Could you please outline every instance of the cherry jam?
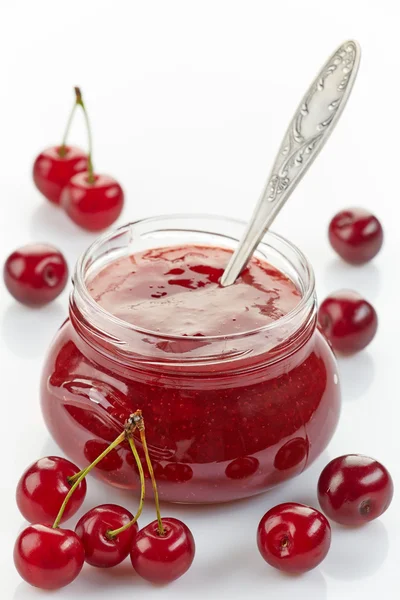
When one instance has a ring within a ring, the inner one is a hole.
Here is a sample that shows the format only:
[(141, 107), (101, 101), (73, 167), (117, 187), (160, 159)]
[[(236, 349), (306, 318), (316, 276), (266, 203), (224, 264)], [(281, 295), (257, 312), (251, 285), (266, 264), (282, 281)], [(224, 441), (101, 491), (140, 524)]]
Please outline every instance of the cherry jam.
[[(256, 494), (304, 470), (325, 448), (335, 429), (339, 415), (340, 395), (334, 356), (316, 327), (316, 307), (312, 272), (305, 258), (288, 243), (272, 234), (249, 264), (234, 285), (224, 288), (218, 283), (233, 250), (225, 246), (190, 241), (190, 230), (182, 241), (177, 227), (175, 244), (159, 233), (153, 237), (142, 232), (155, 225), (152, 219), (106, 234), (78, 263), (68, 319), (60, 329), (49, 352), (42, 376), (42, 406), (48, 429), (67, 456), (82, 467), (89, 463), (119, 434), (128, 415), (140, 407), (145, 417), (147, 439), (162, 500), (192, 503), (222, 502)], [(94, 469), (96, 475), (112, 485), (139, 490), (139, 478), (129, 446), (122, 444)], [(280, 256), (280, 264), (292, 265), (292, 277), (272, 263)]]

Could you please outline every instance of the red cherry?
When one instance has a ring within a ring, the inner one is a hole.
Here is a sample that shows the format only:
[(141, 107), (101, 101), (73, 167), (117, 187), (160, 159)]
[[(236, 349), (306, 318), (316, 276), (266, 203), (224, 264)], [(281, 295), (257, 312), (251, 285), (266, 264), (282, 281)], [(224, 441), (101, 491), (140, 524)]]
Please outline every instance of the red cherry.
[[(31, 465), (22, 475), (17, 485), (16, 496), (17, 505), (24, 518), (31, 523), (40, 522), (47, 525), (53, 524), (66, 495), (71, 487), (68, 478), (73, 476), (81, 470), (67, 459), (55, 456), (51, 456), (40, 459)], [(82, 504), (86, 494), (86, 481), (83, 480), (72, 495), (67, 505), (61, 523), (74, 515)]]
[(325, 558), (330, 547), (331, 539), (331, 530), (328, 520), (316, 509), (298, 503), (285, 503), (274, 507), (263, 516), (258, 527), (257, 538), (258, 548), (265, 561), (275, 568), (288, 572), (304, 572), (314, 568)]
[(67, 184), (63, 190), (61, 196), (61, 204), (69, 216), (76, 224), (85, 229), (91, 231), (99, 231), (104, 229), (111, 225), (120, 216), (123, 206), (124, 200), (124, 196), (122, 188), (116, 180), (106, 175), (94, 175), (94, 182), (90, 182), (89, 174), (86, 172), (74, 176)]
[(131, 550), (131, 559), (133, 567), (141, 577), (154, 583), (168, 583), (182, 576), (189, 568), (193, 561), (195, 553), (195, 543), (189, 528), (182, 522), (174, 518), (162, 518), (165, 534), (161, 536), (158, 530), (158, 520), (154, 521), (139, 531), (133, 543)]
[(137, 533), (139, 527), (136, 523), (123, 532), (119, 533), (116, 537), (112, 538), (107, 535), (109, 531), (116, 530), (126, 525), (133, 519), (133, 515), (123, 507), (112, 504), (105, 504), (96, 507), (88, 511), (78, 522), (75, 529), (76, 533), (82, 541), (85, 552), (85, 561), (91, 565), (97, 567), (106, 568), (115, 566), (124, 560), (129, 555), (133, 540)]
[(29, 244), (18, 249), (9, 255), (5, 263), (3, 273), (5, 285), (12, 296), (20, 302), (29, 306), (42, 306), (54, 300), (65, 288), (68, 278), (68, 266), (61, 252), (52, 246), (41, 244)]
[(351, 353), (359, 351), (366, 347), (372, 340), (376, 334), (378, 323), (378, 318), (375, 310), (371, 304), (355, 292), (347, 290), (342, 290), (328, 296), (320, 306), (318, 316), (318, 321), (319, 327), (332, 346), (334, 350), (345, 353)]
[(385, 512), (390, 505), (393, 495), (393, 484), (391, 476), (385, 467), (377, 461), (366, 456), (354, 454), (350, 454), (333, 459), (323, 470), (318, 481), (318, 496), (321, 507), (328, 517), (337, 522), (346, 525), (359, 525), (375, 519)]
[(332, 246), (341, 257), (346, 261), (352, 264), (362, 264), (371, 260), (379, 251), (383, 243), (383, 229), (378, 219), (372, 213), (360, 208), (350, 208), (339, 212), (332, 219), (329, 226), (329, 239)]
[(48, 148), (38, 155), (33, 166), (33, 177), (35, 185), (44, 196), (50, 201), (55, 204), (59, 204), (62, 190), (68, 182), (75, 174), (87, 170), (88, 166), (88, 158), (86, 153), (79, 148), (71, 146), (60, 146)]
[(43, 589), (57, 589), (65, 586), (72, 582), (79, 574), (84, 562), (84, 551), (82, 543), (78, 536), (72, 530), (56, 529), (40, 524), (33, 524), (22, 531), (16, 541), (14, 549), (14, 562), (17, 570), (22, 578), (31, 585)]

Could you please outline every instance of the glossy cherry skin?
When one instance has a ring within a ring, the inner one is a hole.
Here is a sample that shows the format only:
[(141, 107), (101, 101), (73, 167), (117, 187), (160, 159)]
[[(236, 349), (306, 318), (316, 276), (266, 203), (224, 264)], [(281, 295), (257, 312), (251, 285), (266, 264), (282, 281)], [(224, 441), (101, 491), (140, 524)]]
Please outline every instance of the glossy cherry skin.
[(89, 183), (87, 171), (73, 177), (64, 188), (61, 197), (61, 204), (69, 216), (76, 224), (85, 229), (91, 231), (99, 231), (104, 229), (114, 223), (121, 213), (124, 202), (124, 196), (122, 188), (116, 180), (106, 175), (95, 175), (95, 179), (94, 183)]
[[(53, 524), (63, 501), (71, 486), (68, 481), (68, 477), (72, 477), (81, 470), (67, 459), (55, 456), (49, 456), (38, 460), (25, 471), (18, 482), (16, 493), (16, 499), (19, 510), (26, 520), (32, 523), (39, 522), (48, 526)], [(67, 505), (61, 521), (64, 522), (74, 515), (83, 503), (86, 493), (86, 481), (83, 480), (72, 495)]]
[(393, 484), (391, 476), (385, 467), (377, 461), (366, 456), (354, 454), (350, 454), (333, 459), (323, 470), (318, 481), (318, 496), (320, 505), (325, 514), (332, 520), (345, 525), (360, 525), (375, 519), (385, 512), (390, 505), (393, 495)]
[(323, 560), (329, 551), (331, 540), (331, 529), (328, 521), (322, 513), (311, 507), (296, 503), (285, 503), (276, 506), (267, 512), (261, 520), (258, 527), (257, 538), (258, 548), (265, 561), (272, 566), (285, 572), (300, 573), (313, 569)]
[(28, 306), (37, 307), (45, 305), (55, 299), (64, 289), (68, 280), (68, 266), (61, 252), (52, 246), (43, 244), (29, 244), (14, 251), (6, 260), (3, 271), (4, 282), (11, 295), (20, 302)]
[(334, 350), (347, 354), (353, 353), (364, 349), (373, 339), (376, 333), (378, 325), (378, 318), (375, 310), (371, 304), (356, 292), (348, 290), (342, 290), (332, 294), (325, 299), (319, 308), (318, 317), (318, 323), (320, 329), (330, 343)]
[(133, 567), (140, 576), (149, 581), (160, 584), (168, 583), (182, 576), (189, 568), (193, 561), (195, 553), (195, 543), (191, 531), (183, 522), (174, 518), (163, 518), (162, 522), (165, 529), (165, 535), (161, 536), (158, 531), (158, 522), (154, 521), (139, 531), (133, 543), (131, 550), (131, 559)]
[(51, 202), (55, 204), (59, 204), (62, 190), (72, 177), (78, 173), (87, 170), (88, 162), (87, 155), (81, 148), (70, 146), (66, 146), (64, 155), (59, 147), (52, 147), (48, 148), (39, 154), (35, 160), (33, 167), (33, 177), (35, 185), (44, 196)]
[(78, 522), (75, 528), (76, 533), (82, 541), (85, 552), (85, 561), (92, 566), (103, 568), (113, 567), (123, 561), (128, 555), (132, 546), (133, 540), (137, 533), (139, 527), (136, 523), (123, 532), (112, 538), (107, 535), (109, 531), (116, 530), (130, 522), (134, 516), (127, 510), (120, 506), (112, 504), (105, 504), (96, 507), (88, 511)]
[(372, 213), (360, 208), (350, 208), (341, 211), (334, 216), (330, 223), (328, 233), (331, 245), (344, 260), (355, 265), (366, 263), (376, 256), (383, 244), (383, 229), (378, 219)]
[(84, 561), (84, 549), (81, 541), (74, 531), (59, 528), (55, 529), (41, 524), (32, 524), (19, 534), (14, 547), (14, 561), (17, 571), (24, 580), (31, 585), (39, 588), (52, 590), (61, 588), (69, 584), (80, 574)]

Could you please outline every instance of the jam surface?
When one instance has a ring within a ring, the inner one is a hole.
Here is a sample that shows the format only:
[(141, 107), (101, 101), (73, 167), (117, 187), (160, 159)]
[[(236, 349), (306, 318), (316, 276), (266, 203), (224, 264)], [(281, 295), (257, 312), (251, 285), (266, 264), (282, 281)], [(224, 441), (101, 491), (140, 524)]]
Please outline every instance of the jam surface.
[(88, 288), (94, 299), (107, 311), (125, 321), (144, 329), (167, 334), (191, 336), (211, 336), (239, 333), (259, 328), (278, 319), (292, 310), (300, 300), (300, 293), (292, 282), (281, 272), (267, 262), (254, 258), (233, 285), (225, 288), (219, 285), (219, 281), (232, 253), (229, 249), (205, 246), (181, 246), (154, 249), (119, 259), (100, 271), (89, 283)]
[[(161, 499), (191, 503), (221, 502), (253, 495), (303, 471), (325, 448), (335, 429), (339, 415), (340, 399), (335, 360), (328, 344), (313, 324), (299, 324), (299, 331), (272, 360), (269, 351), (252, 356), (253, 336), (248, 336), (249, 349), (239, 361), (233, 360), (226, 371), (218, 362), (196, 366), (182, 364), (166, 369), (142, 361), (130, 362), (115, 350), (106, 353), (83, 327), (77, 327), (73, 306), (70, 319), (65, 322), (52, 344), (42, 376), (42, 407), (46, 423), (53, 437), (71, 460), (83, 467), (96, 458), (121, 432), (125, 419), (138, 408), (142, 409), (146, 424), (146, 432)], [(219, 248), (189, 246), (156, 249), (111, 263), (87, 282), (89, 291), (101, 306), (111, 313), (144, 329), (184, 335), (199, 336), (238, 333), (270, 323), (289, 311), (299, 302), (299, 293), (291, 281), (269, 264), (254, 259), (235, 285), (223, 290), (217, 283), (229, 257), (228, 252)], [(94, 470), (96, 475), (112, 485), (140, 491), (139, 478), (129, 446), (124, 443), (106, 457)], [(259, 345), (268, 342), (262, 330), (255, 334)], [(201, 344), (214, 344), (211, 337)], [(237, 341), (226, 340), (228, 348)], [(151, 337), (138, 332), (140, 339)], [(138, 452), (144, 456), (138, 439)]]

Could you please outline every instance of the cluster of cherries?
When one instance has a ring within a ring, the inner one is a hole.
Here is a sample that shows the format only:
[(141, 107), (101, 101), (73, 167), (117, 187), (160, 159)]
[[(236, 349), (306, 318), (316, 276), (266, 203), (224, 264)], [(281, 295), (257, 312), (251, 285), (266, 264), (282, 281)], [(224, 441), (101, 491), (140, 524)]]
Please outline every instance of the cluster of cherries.
[[(148, 450), (142, 413), (138, 409), (127, 421), (123, 431), (89, 466), (82, 470), (66, 459), (52, 456), (40, 459), (25, 471), (18, 484), (16, 496), (18, 506), (22, 514), (31, 524), (19, 534), (14, 547), (14, 562), (21, 577), (31, 585), (44, 589), (57, 589), (67, 585), (77, 578), (85, 562), (98, 568), (109, 568), (121, 563), (129, 554), (134, 569), (140, 576), (154, 583), (165, 584), (181, 576), (189, 569), (195, 555), (195, 543), (189, 528), (180, 520), (173, 518), (161, 518), (156, 480)], [(60, 523), (72, 517), (81, 506), (86, 494), (86, 475), (117, 446), (128, 441), (138, 468), (141, 486), (139, 508), (134, 516), (123, 507), (112, 504), (104, 504), (91, 509), (78, 521), (74, 531), (60, 527)], [(143, 508), (145, 493), (145, 479), (143, 466), (136, 448), (134, 434), (138, 430), (153, 488), (157, 519), (142, 529), (138, 530), (138, 521)]]
[[(14, 550), (14, 562), (21, 577), (31, 585), (44, 589), (57, 589), (69, 584), (78, 576), (85, 562), (99, 568), (110, 568), (120, 563), (129, 555), (134, 569), (143, 578), (154, 583), (165, 584), (182, 576), (192, 564), (195, 553), (195, 544), (192, 533), (182, 521), (174, 518), (161, 518), (156, 480), (148, 450), (142, 413), (139, 409), (129, 417), (121, 434), (89, 466), (82, 470), (64, 458), (51, 456), (38, 460), (25, 471), (18, 484), (16, 497), (18, 506), (23, 516), (32, 524), (22, 531), (17, 539)], [(318, 497), (321, 508), (329, 518), (341, 524), (357, 526), (377, 518), (389, 507), (393, 494), (392, 479), (386, 468), (374, 459), (360, 455), (346, 455), (333, 460), (323, 469), (318, 482)], [(309, 506), (288, 502), (274, 507), (263, 516), (258, 526), (257, 542), (260, 553), (268, 564), (283, 571), (301, 573), (316, 567), (327, 556), (331, 541), (331, 529), (328, 519), (319, 511)], [(86, 475), (118, 445), (129, 442), (138, 469), (141, 485), (139, 508), (134, 516), (126, 509), (116, 504), (104, 504), (91, 509), (79, 519), (74, 531), (60, 527), (61, 523), (74, 515), (82, 504), (86, 493)], [(138, 521), (142, 511), (145, 493), (144, 469), (136, 448), (134, 434), (138, 430), (154, 494), (157, 519), (139, 530)]]
[[(51, 202), (62, 207), (70, 218), (79, 226), (90, 231), (100, 231), (111, 225), (119, 216), (122, 210), (124, 202), (124, 195), (120, 184), (112, 177), (94, 172), (92, 157), (92, 137), (88, 116), (80, 88), (75, 87), (75, 100), (61, 145), (48, 148), (38, 155), (33, 166), (33, 177), (35, 184), (41, 193)], [(82, 109), (85, 118), (88, 136), (88, 153), (77, 147), (67, 145), (67, 139), (69, 131), (77, 107)]]
[[(61, 145), (48, 148), (41, 152), (34, 161), (33, 170), (33, 180), (38, 189), (50, 202), (63, 208), (68, 216), (83, 229), (94, 232), (100, 231), (112, 225), (120, 215), (124, 204), (124, 193), (119, 183), (110, 176), (96, 173), (93, 168), (92, 151), (92, 135), (87, 111), (80, 88), (75, 88), (75, 100)], [(29, 306), (42, 306), (55, 299), (65, 288), (68, 278), (68, 268), (65, 258), (59, 250), (49, 244), (28, 244), (16, 250), (7, 258), (4, 268), (4, 280), (7, 288), (16, 300)], [(67, 145), (67, 137), (77, 108), (81, 108), (85, 118), (88, 136), (88, 153), (77, 147)]]

